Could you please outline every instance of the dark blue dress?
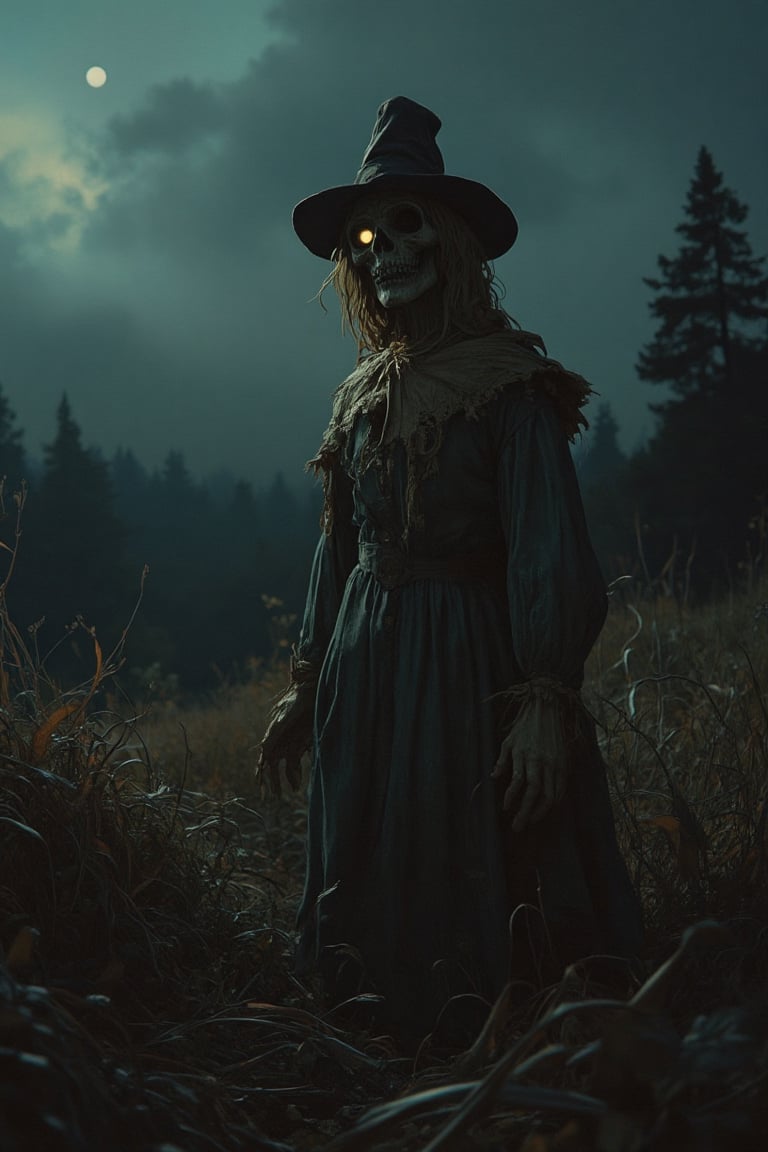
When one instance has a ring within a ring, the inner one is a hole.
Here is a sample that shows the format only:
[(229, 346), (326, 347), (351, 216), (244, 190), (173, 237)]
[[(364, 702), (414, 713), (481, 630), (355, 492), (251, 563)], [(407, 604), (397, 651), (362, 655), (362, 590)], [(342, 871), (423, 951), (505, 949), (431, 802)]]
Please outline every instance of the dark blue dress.
[[(566, 434), (547, 394), (513, 383), (490, 398), (471, 419), (459, 411), (444, 422), (436, 469), (419, 484), (420, 525), (402, 546), (406, 516), (406, 451), (395, 443), (387, 466), (361, 466), (373, 416), (359, 416), (335, 465), (333, 531), (321, 538), (315, 557), (297, 654), (319, 667), (309, 808), (306, 886), (299, 914), (299, 970), (321, 970), (332, 997), (350, 995), (360, 986), (383, 994), (391, 1022), (428, 1028), (445, 997), (468, 989), (491, 1001), (513, 974), (526, 945), (515, 935), (515, 909), (526, 901), (546, 923), (548, 944), (563, 962), (597, 951), (630, 956), (640, 948), (639, 908), (616, 844), (604, 770), (589, 717), (580, 710), (571, 744), (567, 795), (557, 809), (523, 835), (514, 838), (491, 772), (513, 713), (499, 694), (530, 677), (545, 676), (578, 690), (587, 656), (604, 622), (607, 594), (588, 536)], [(414, 572), (371, 571), (359, 558), (391, 554), (394, 543)], [(449, 575), (454, 558), (476, 555), (501, 559), (463, 577)]]

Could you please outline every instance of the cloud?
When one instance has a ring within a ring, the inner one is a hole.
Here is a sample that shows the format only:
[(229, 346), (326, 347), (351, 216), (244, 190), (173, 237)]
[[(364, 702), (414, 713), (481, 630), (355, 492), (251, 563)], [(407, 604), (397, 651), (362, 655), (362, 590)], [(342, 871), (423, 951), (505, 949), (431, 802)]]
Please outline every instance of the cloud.
[(89, 210), (94, 204), (98, 189), (89, 177), (84, 164), (71, 154), (57, 134), (55, 122), (30, 113), (0, 114), (0, 219), (6, 226), (19, 230), (19, 240), (27, 250), (72, 250), (77, 247), (81, 229)]
[(209, 84), (196, 83), (189, 79), (178, 79), (166, 84), (152, 87), (143, 107), (132, 115), (116, 116), (110, 124), (109, 143), (121, 161), (143, 152), (154, 152), (175, 156), (200, 143), (223, 128), (226, 122), (226, 111), (213, 86)]
[[(415, 3), (411, 0), (279, 0), (269, 16), (277, 41), (226, 80), (190, 75), (149, 89), (141, 102), (111, 119), (97, 137), (79, 137), (68, 152), (60, 139), (32, 147), (29, 133), (20, 141), (26, 160), (6, 158), (0, 167), (0, 204), (6, 204), (1, 300), (6, 309), (0, 375), (25, 393), (15, 406), (38, 435), (65, 386), (89, 440), (131, 446), (150, 464), (172, 447), (181, 448), (196, 471), (223, 464), (261, 482), (281, 466), (294, 478), (314, 450), (327, 418), (330, 393), (354, 359), (354, 348), (338, 336), (337, 317), (309, 304), (328, 268), (301, 247), (289, 224), (292, 204), (321, 188), (352, 181), (382, 99), (406, 93), (437, 111), (445, 124), (439, 138), (448, 171), (484, 181), (512, 204), (522, 224), (519, 244), (498, 264), (514, 315), (544, 335), (552, 353), (591, 377), (617, 411), (633, 444), (650, 396), (635, 383), (633, 363), (649, 332), (642, 276), (653, 272), (657, 251), (676, 248), (674, 232), (699, 144), (709, 143), (728, 180), (749, 201), (768, 175), (765, 157), (754, 148), (765, 98), (759, 30), (767, 24), (761, 1), (733, 0), (726, 19), (719, 6), (694, 0), (568, 5), (559, 0)], [(755, 248), (768, 233), (768, 222), (755, 203)], [(34, 172), (31, 154), (47, 157)]]

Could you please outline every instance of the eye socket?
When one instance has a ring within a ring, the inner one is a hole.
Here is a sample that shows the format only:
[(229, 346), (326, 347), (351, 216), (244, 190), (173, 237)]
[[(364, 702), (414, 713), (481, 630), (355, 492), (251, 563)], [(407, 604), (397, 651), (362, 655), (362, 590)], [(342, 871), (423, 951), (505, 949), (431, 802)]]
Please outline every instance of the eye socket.
[(363, 217), (363, 220), (354, 220), (350, 221), (347, 231), (347, 235), (352, 248), (366, 248), (373, 243), (375, 235), (373, 227)]
[(410, 205), (402, 205), (393, 209), (390, 219), (392, 226), (398, 231), (402, 233), (413, 233), (420, 230), (423, 225), (423, 218), (421, 213), (417, 207)]

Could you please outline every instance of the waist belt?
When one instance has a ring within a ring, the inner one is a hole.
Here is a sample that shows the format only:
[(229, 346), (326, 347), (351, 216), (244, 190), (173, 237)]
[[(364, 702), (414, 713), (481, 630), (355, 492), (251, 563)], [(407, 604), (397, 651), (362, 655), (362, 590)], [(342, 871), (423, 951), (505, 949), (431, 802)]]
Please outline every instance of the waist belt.
[(429, 559), (409, 556), (390, 545), (359, 542), (359, 566), (363, 571), (370, 572), (385, 588), (390, 589), (421, 579), (433, 579), (485, 582), (503, 589), (506, 569), (506, 557), (499, 550), (458, 554), (443, 558)]

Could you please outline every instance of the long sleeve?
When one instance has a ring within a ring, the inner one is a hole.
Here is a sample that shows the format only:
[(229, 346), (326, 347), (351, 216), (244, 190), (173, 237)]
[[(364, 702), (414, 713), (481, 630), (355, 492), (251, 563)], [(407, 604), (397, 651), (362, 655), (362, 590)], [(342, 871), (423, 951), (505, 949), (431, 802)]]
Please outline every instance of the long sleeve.
[(329, 533), (323, 532), (318, 543), (313, 560), (299, 641), (296, 650), (296, 658), (318, 671), (323, 661), (335, 624), (347, 580), (358, 559), (358, 531), (353, 522), (352, 483), (340, 465), (335, 462), (332, 475), (333, 511), (332, 525)]
[(561, 424), (548, 399), (535, 394), (512, 405), (511, 424), (499, 451), (498, 486), (500, 514), (508, 548), (507, 588), (515, 664), (522, 682), (544, 676), (575, 690), (581, 687), (584, 662), (602, 627), (607, 607), (605, 586), (589, 537), (573, 462)]

